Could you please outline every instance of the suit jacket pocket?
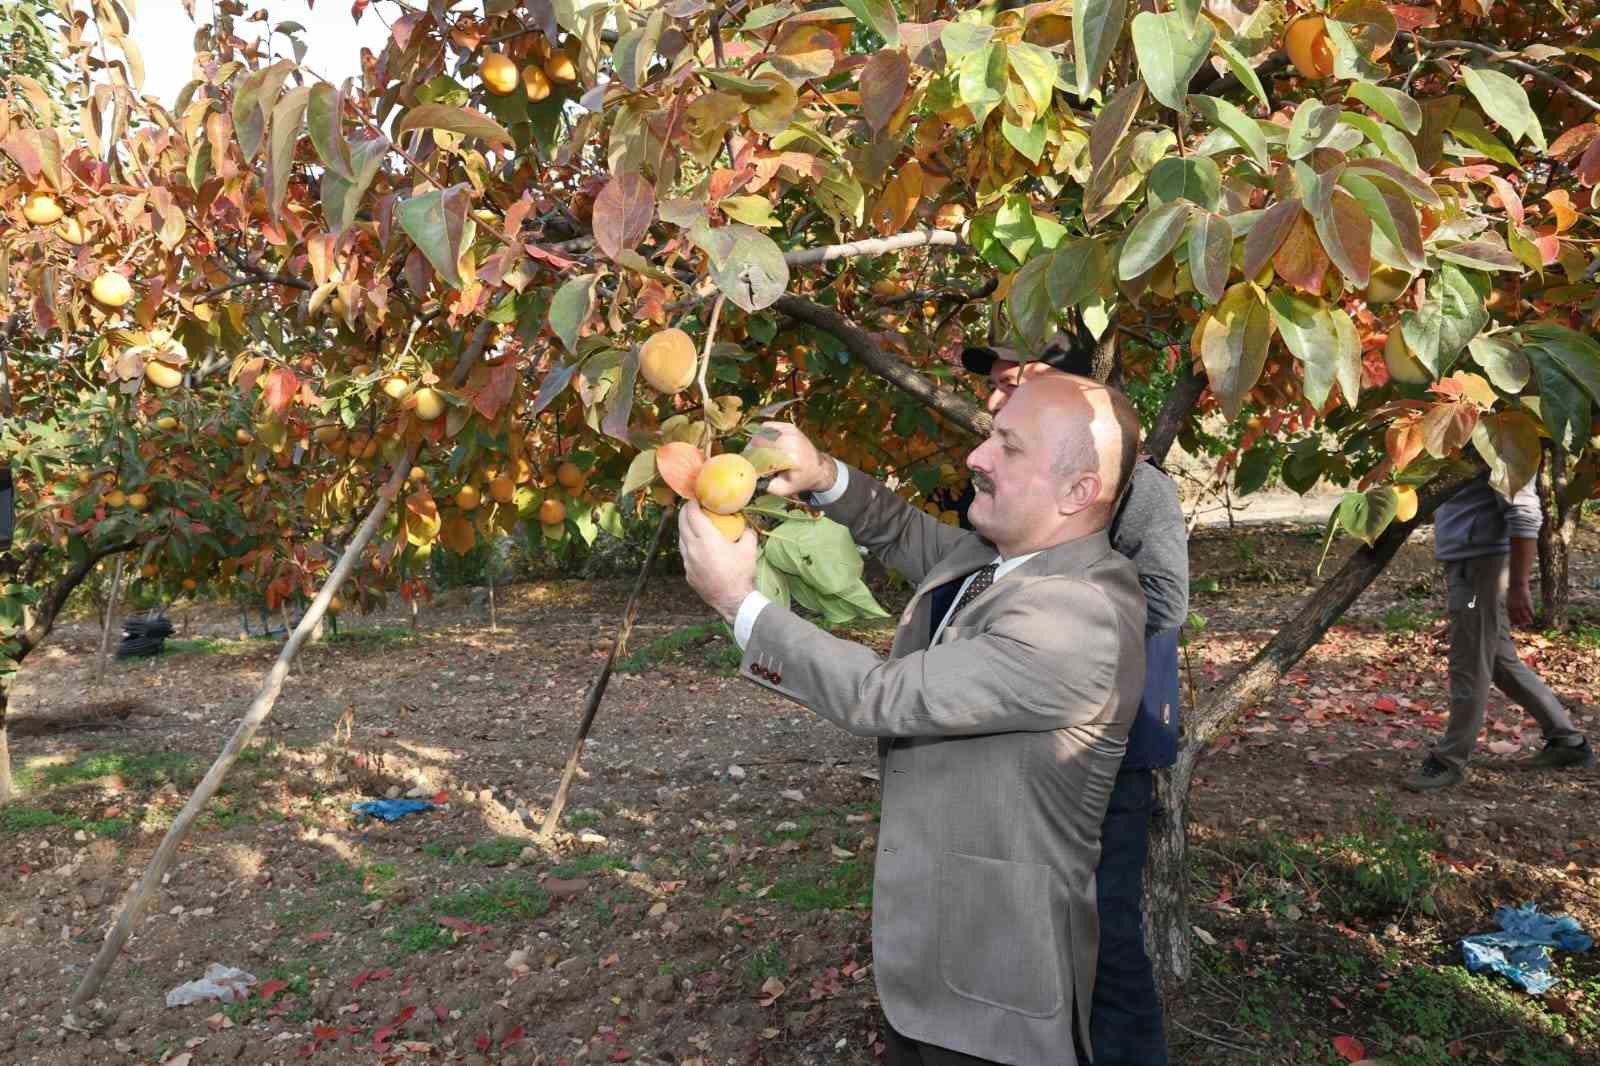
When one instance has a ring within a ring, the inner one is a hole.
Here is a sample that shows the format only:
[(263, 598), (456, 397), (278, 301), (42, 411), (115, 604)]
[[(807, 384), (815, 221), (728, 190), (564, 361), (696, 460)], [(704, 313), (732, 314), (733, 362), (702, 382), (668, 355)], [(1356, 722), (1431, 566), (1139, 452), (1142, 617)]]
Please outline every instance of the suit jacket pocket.
[(1050, 1017), (1060, 1010), (1064, 1000), (1060, 962), (1067, 946), (1060, 941), (1066, 932), (1056, 928), (1052, 902), (1052, 871), (1044, 865), (993, 859), (946, 851), (940, 859), (939, 908), (940, 976), (952, 991), (967, 998), (1032, 1017)]

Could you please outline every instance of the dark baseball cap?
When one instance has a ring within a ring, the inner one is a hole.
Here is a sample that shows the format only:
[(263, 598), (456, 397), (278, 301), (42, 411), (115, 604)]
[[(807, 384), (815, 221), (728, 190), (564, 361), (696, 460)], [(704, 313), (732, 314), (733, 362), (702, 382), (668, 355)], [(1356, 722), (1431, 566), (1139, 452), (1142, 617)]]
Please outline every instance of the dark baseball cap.
[(1094, 348), (1092, 341), (1086, 344), (1065, 333), (1057, 333), (1046, 344), (1036, 360), (1030, 360), (1028, 354), (1020, 349), (1004, 346), (968, 346), (962, 350), (962, 363), (965, 369), (976, 374), (987, 376), (997, 361), (1020, 362), (1039, 361), (1070, 374), (1092, 376)]

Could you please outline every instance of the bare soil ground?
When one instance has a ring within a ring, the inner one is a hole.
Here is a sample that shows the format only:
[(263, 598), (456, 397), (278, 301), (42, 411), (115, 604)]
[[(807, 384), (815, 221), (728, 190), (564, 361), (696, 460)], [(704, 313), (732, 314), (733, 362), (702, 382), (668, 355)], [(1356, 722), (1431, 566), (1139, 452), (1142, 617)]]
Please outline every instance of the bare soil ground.
[[(625, 583), (554, 583), (501, 589), (498, 631), (460, 594), (425, 609), (417, 633), (399, 616), (350, 620), (345, 635), (303, 653), (274, 716), (184, 849), (166, 887), (108, 980), (90, 1033), (61, 1029), (61, 1006), (92, 957), (118, 902), (235, 723), (277, 650), (274, 641), (236, 641), (237, 617), (221, 606), (195, 608), (166, 656), (111, 666), (101, 687), (91, 681), (97, 633), (88, 619), (65, 626), (23, 671), (13, 751), (25, 792), (0, 821), (0, 1063), (494, 1063), (873, 1064), (877, 1021), (869, 938), (871, 858), (877, 820), (874, 748), (731, 676), (733, 646), (680, 580), (654, 587), (626, 665), (607, 693), (559, 839), (543, 845), (533, 835), (564, 761), (580, 700), (613, 634)], [(1562, 984), (1539, 1000), (1461, 969), (1457, 938), (1490, 928), (1494, 906), (1534, 901), (1600, 932), (1600, 774), (1519, 774), (1508, 762), (1539, 747), (1536, 729), (1496, 699), (1471, 780), (1457, 791), (1419, 799), (1396, 789), (1444, 714), (1442, 584), (1425, 543), (1416, 543), (1289, 680), (1207, 759), (1194, 798), (1196, 970), (1173, 1014), (1173, 1062), (1331, 1064), (1362, 1056), (1407, 1066), (1473, 1061), (1549, 1066), (1600, 1061), (1600, 952), (1559, 957)], [(1187, 649), (1199, 697), (1267, 637), (1314, 582), (1318, 531), (1285, 526), (1203, 531), (1194, 539), (1195, 609), (1207, 619)], [(1583, 533), (1574, 578), (1581, 626), (1566, 636), (1523, 635), (1524, 654), (1600, 734), (1600, 536)], [(214, 962), (245, 968), (262, 981), (248, 1001), (166, 1009), (164, 994)], [(440, 808), (390, 824), (355, 820), (350, 804), (391, 794), (432, 799)]]

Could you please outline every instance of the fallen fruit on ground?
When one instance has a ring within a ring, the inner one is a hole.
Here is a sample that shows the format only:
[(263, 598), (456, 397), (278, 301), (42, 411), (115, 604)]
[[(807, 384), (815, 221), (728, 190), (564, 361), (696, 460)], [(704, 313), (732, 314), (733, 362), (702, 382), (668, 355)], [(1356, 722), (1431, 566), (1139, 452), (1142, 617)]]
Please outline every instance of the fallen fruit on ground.
[(436, 419), (444, 413), (445, 403), (442, 396), (435, 390), (425, 386), (415, 394), (415, 411), (418, 417), (425, 421), (431, 421)]
[(1404, 384), (1424, 384), (1430, 381), (1432, 376), (1424, 365), (1415, 356), (1404, 341), (1401, 331), (1398, 326), (1388, 334), (1384, 349), (1385, 362), (1393, 379)]
[(649, 385), (658, 392), (669, 395), (679, 392), (695, 381), (698, 359), (693, 340), (682, 329), (668, 328), (654, 334), (645, 341), (640, 349), (640, 371)]
[(554, 499), (546, 499), (540, 504), (538, 515), (541, 525), (545, 526), (558, 525), (564, 522), (566, 518), (566, 507), (561, 501)]
[(656, 465), (658, 476), (681, 498), (694, 498), (697, 479), (706, 461), (702, 452), (692, 445), (678, 440), (659, 446), (656, 451)]
[(1325, 25), (1325, 18), (1322, 14), (1304, 13), (1290, 20), (1284, 31), (1284, 50), (1297, 70), (1305, 77), (1319, 79), (1328, 77), (1333, 73), (1334, 55), (1331, 41)]
[(49, 225), (59, 220), (63, 214), (62, 209), (54, 197), (43, 193), (32, 193), (26, 197), (23, 210), (24, 216), (33, 225)]
[(747, 524), (742, 514), (737, 513), (724, 515), (709, 511), (703, 511), (721, 534), (730, 542), (737, 542), (747, 528)]
[(480, 71), (480, 75), (486, 88), (496, 95), (508, 95), (516, 88), (519, 78), (517, 65), (505, 55), (498, 53), (492, 53), (484, 59)]
[(708, 459), (700, 471), (695, 484), (695, 497), (706, 510), (723, 515), (731, 515), (745, 506), (754, 495), (757, 478), (754, 466), (741, 455), (726, 453)]
[(127, 277), (116, 271), (104, 271), (96, 278), (91, 287), (91, 294), (96, 301), (107, 307), (120, 308), (131, 300), (133, 292)]

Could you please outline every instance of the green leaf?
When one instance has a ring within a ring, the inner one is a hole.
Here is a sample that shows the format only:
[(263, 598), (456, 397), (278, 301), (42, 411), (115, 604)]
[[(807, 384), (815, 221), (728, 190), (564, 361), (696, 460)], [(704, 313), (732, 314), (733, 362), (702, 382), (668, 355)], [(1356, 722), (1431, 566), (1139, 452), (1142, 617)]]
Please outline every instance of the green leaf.
[(272, 113), (267, 166), (270, 209), (275, 219), (281, 209), (287, 193), (288, 180), (293, 167), (295, 149), (310, 93), (310, 87), (301, 86), (284, 94)]
[(1542, 152), (1548, 147), (1539, 121), (1522, 86), (1515, 80), (1497, 70), (1468, 66), (1460, 70), (1464, 82), (1485, 113), (1511, 136), (1513, 144), (1525, 136)]
[(660, 8), (653, 10), (645, 22), (624, 34), (612, 49), (612, 61), (619, 79), (629, 90), (639, 90), (646, 72), (657, 50), (661, 36), (666, 24), (666, 12)]
[(1209, 53), (1215, 33), (1209, 22), (1199, 23), (1198, 32), (1191, 36), (1182, 15), (1176, 12), (1157, 13), (1142, 11), (1133, 18), (1132, 38), (1141, 74), (1152, 96), (1175, 112), (1184, 110), (1188, 87)]
[(318, 83), (312, 87), (307, 108), (307, 121), (310, 137), (319, 157), (329, 173), (347, 181), (353, 181), (355, 177), (350, 147), (341, 131), (342, 95), (336, 87), (327, 83)]
[(869, 27), (883, 37), (890, 46), (897, 46), (899, 42), (899, 20), (894, 6), (891, 0), (840, 0), (860, 22)]
[(1053, 98), (1054, 86), (1059, 66), (1057, 59), (1051, 52), (1027, 41), (1007, 46), (1007, 55), (1011, 72), (1024, 89), (1037, 115), (1041, 116), (1050, 109)]
[(474, 109), (438, 103), (417, 105), (405, 113), (395, 130), (396, 138), (415, 128), (429, 128), (442, 129), (471, 137), (477, 137), (491, 144), (514, 145), (511, 134), (490, 116)]
[(1107, 64), (1121, 37), (1126, 16), (1127, 0), (1074, 0), (1073, 23), (1074, 68), (1078, 97), (1086, 97), (1099, 85)]
[(771, 565), (800, 580), (822, 595), (838, 595), (847, 591), (860, 577), (863, 567), (862, 559), (846, 527), (829, 519), (793, 519), (777, 525), (766, 538), (764, 556)]
[(1214, 45), (1223, 56), (1233, 74), (1257, 99), (1262, 105), (1271, 108), (1271, 102), (1259, 77), (1246, 57), (1224, 38), (1219, 36), (1213, 41)]
[(790, 587), (790, 578), (786, 574), (772, 566), (764, 552), (758, 556), (755, 577), (755, 588), (769, 599), (787, 610), (791, 605)]
[(1340, 116), (1338, 109), (1325, 106), (1315, 101), (1305, 101), (1296, 108), (1286, 137), (1285, 149), (1289, 159), (1301, 159), (1308, 155), (1325, 140), (1339, 126)]
[(948, 60), (953, 62), (982, 49), (990, 43), (995, 33), (994, 27), (967, 22), (950, 22), (941, 29), (940, 41)]
[(981, 129), (990, 113), (1003, 101), (1006, 89), (1008, 64), (1005, 45), (991, 43), (966, 55), (959, 61), (958, 90), (962, 102), (974, 116), (975, 126)]
[(1211, 304), (1220, 301), (1224, 294), (1231, 265), (1231, 258), (1234, 240), (1231, 227), (1226, 218), (1213, 212), (1198, 210), (1193, 213), (1189, 226), (1188, 246), (1191, 277), (1196, 288)]
[(749, 313), (772, 305), (785, 292), (789, 278), (789, 269), (781, 250), (773, 240), (752, 227), (736, 223), (731, 225), (705, 231), (700, 242), (711, 260), (710, 280), (735, 304)]
[(1521, 348), (1511, 342), (1506, 335), (1479, 335), (1472, 339), (1468, 346), (1473, 359), (1485, 372), (1492, 386), (1512, 396), (1520, 394), (1530, 380), (1531, 364)]
[(562, 285), (551, 300), (548, 316), (548, 320), (552, 330), (568, 350), (576, 353), (579, 330), (593, 310), (594, 289), (599, 277), (595, 273), (571, 278)]
[(1339, 383), (1347, 406), (1354, 409), (1359, 397), (1361, 358), (1359, 339), (1353, 322), (1342, 309), (1332, 308), (1319, 298), (1282, 289), (1275, 289), (1268, 293), (1268, 299), (1276, 315), (1278, 331), (1290, 351), (1304, 366), (1303, 392), (1314, 407), (1321, 409), (1328, 399), (1335, 381)]
[(1422, 125), (1422, 109), (1415, 99), (1400, 90), (1386, 87), (1363, 81), (1356, 81), (1351, 84), (1347, 97), (1364, 103), (1384, 119), (1414, 135), (1420, 132)]
[(1580, 451), (1588, 440), (1591, 423), (1591, 402), (1584, 388), (1569, 376), (1558, 361), (1542, 348), (1530, 347), (1525, 350), (1533, 366), (1539, 385), (1539, 411), (1546, 428), (1556, 442), (1570, 451)]
[(1459, 267), (1447, 263), (1430, 282), (1427, 299), (1418, 311), (1401, 313), (1401, 322), (1404, 340), (1415, 356), (1437, 379), (1449, 371), (1459, 353), (1486, 325), (1489, 317), (1485, 305), (1487, 286), (1481, 291)]
[(1129, 230), (1122, 245), (1118, 265), (1118, 277), (1124, 281), (1141, 276), (1152, 269), (1174, 249), (1182, 238), (1191, 207), (1187, 202), (1175, 201), (1146, 212)]
[(1202, 95), (1192, 95), (1187, 98), (1188, 105), (1196, 110), (1209, 122), (1227, 132), (1247, 151), (1263, 172), (1269, 171), (1271, 166), (1266, 138), (1258, 124), (1237, 106), (1219, 98)]
[(436, 190), (405, 200), (395, 213), (402, 229), (434, 267), (441, 278), (452, 288), (461, 288), (462, 282), (457, 269), (466, 227), (466, 214), (469, 201), (469, 186), (461, 184), (446, 190)]
[(1508, 410), (1482, 416), (1472, 431), (1472, 444), (1490, 467), (1490, 484), (1508, 500), (1535, 477), (1541, 458), (1541, 441), (1537, 426), (1529, 415), (1522, 411)]
[(1059, 308), (1080, 306), (1113, 279), (1108, 251), (1105, 245), (1091, 238), (1081, 238), (1065, 243), (1052, 254), (1046, 278), (1048, 298), (1052, 305)]
[(758, 228), (768, 228), (782, 223), (773, 213), (773, 204), (767, 197), (759, 195), (747, 195), (726, 197), (718, 203), (719, 209), (732, 220)]
[(1222, 176), (1216, 164), (1209, 159), (1197, 157), (1175, 157), (1160, 160), (1150, 172), (1148, 179), (1149, 196), (1157, 204), (1183, 199), (1209, 211), (1216, 211), (1220, 203)]
[(1526, 328), (1522, 332), (1526, 344), (1546, 354), (1584, 388), (1591, 402), (1600, 405), (1600, 346), (1592, 338), (1559, 325), (1545, 324)]
[(375, 178), (390, 147), (388, 139), (378, 134), (370, 138), (357, 139), (349, 144), (354, 180), (348, 181), (331, 172), (324, 175), (322, 186), (324, 216), (331, 232), (337, 235), (350, 225), (358, 211), (362, 200)]
[(1050, 300), (1047, 276), (1053, 256), (1039, 255), (1029, 261), (1014, 276), (1005, 301), (1008, 315), (1030, 351), (1039, 351), (1050, 332), (1055, 304)]
[(1213, 393), (1227, 418), (1238, 417), (1246, 396), (1258, 381), (1264, 367), (1271, 337), (1275, 327), (1273, 314), (1254, 285), (1246, 282), (1231, 287), (1217, 306), (1202, 316), (1190, 344), (1202, 360)]
[(1336, 521), (1350, 534), (1360, 539), (1370, 547), (1394, 519), (1398, 510), (1398, 494), (1393, 486), (1383, 485), (1369, 490), (1365, 493), (1346, 492), (1335, 514)]
[(764, 446), (747, 447), (741, 454), (754, 467), (758, 478), (763, 478), (775, 473), (792, 468), (793, 461), (786, 452), (779, 448)]

